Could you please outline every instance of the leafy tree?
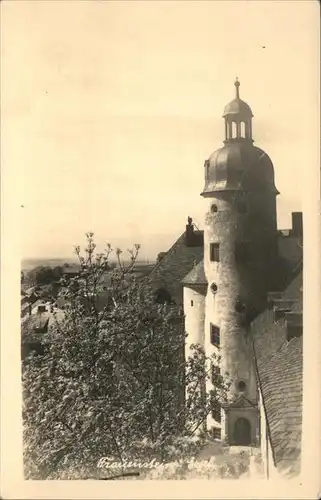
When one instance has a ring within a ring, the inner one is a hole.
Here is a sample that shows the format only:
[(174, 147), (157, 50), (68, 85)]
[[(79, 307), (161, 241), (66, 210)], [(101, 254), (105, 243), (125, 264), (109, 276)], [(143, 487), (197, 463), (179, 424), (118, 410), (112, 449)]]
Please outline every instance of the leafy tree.
[(61, 269), (59, 266), (52, 268), (49, 266), (38, 266), (28, 272), (28, 279), (31, 284), (37, 286), (41, 286), (48, 285), (60, 279), (62, 275)]
[[(199, 430), (204, 423), (215, 398), (224, 397), (225, 387), (221, 380), (218, 384), (218, 391), (211, 395), (204, 392), (205, 381), (209, 376), (209, 364), (218, 362), (215, 358), (209, 359), (198, 345), (193, 347), (191, 357), (185, 362), (184, 357), (185, 334), (183, 313), (177, 306), (156, 304), (151, 290), (129, 274), (139, 252), (139, 244), (130, 252), (131, 265), (125, 266), (121, 260), (121, 250), (116, 250), (119, 266), (111, 271), (108, 262), (112, 250), (109, 244), (104, 253), (97, 253), (92, 233), (88, 233), (84, 256), (76, 247), (80, 265), (79, 275), (66, 283), (63, 290), (66, 306), (63, 321), (56, 319), (44, 340), (45, 352), (42, 356), (31, 355), (23, 361), (23, 411), (26, 475), (33, 478), (50, 478), (73, 463), (94, 467), (102, 456), (110, 455), (121, 461), (136, 443), (145, 440), (159, 443), (164, 451), (167, 442), (179, 433), (190, 436)], [(109, 285), (106, 287), (106, 273)]]
[(61, 266), (55, 266), (52, 270), (52, 275), (53, 281), (58, 281), (62, 278), (63, 272), (63, 270)]

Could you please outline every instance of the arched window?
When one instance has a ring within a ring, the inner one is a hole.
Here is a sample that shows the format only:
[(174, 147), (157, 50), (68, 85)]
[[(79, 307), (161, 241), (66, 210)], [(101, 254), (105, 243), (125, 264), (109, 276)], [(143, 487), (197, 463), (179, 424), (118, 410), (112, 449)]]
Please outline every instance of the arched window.
[(241, 392), (244, 392), (246, 389), (246, 383), (242, 380), (241, 380), (237, 382), (237, 390)]
[(246, 137), (245, 126), (245, 122), (241, 122), (240, 124), (241, 130), (241, 137), (244, 138)]
[(237, 136), (237, 126), (235, 122), (232, 122), (232, 138), (236, 138)]
[(240, 418), (236, 421), (234, 429), (234, 444), (236, 445), (243, 446), (247, 446), (251, 444), (251, 428), (250, 424), (248, 420), (244, 418)]
[(168, 304), (172, 303), (172, 300), (170, 295), (168, 291), (164, 288), (161, 288), (157, 290), (155, 294), (155, 302), (159, 304), (163, 304), (167, 303)]

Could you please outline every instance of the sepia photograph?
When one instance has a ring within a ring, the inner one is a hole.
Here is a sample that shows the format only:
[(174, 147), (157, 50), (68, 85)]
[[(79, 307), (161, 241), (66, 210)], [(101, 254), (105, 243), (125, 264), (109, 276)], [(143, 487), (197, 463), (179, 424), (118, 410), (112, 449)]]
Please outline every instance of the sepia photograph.
[[(299, 499), (304, 474), (311, 466), (311, 488), (320, 483), (313, 470), (321, 465), (318, 449), (320, 425), (320, 271), (320, 229), (319, 182), (319, 3), (313, 0), (299, 1), (167, 1), (5, 0), (2, 4), (1, 144), (2, 184), (2, 312), (1, 341), (3, 348), (2, 402), (6, 408), (1, 431), (7, 451), (11, 440), (19, 465), (4, 468), (25, 484), (25, 499), (30, 484), (41, 498), (58, 498), (54, 484), (88, 485), (112, 480), (140, 499), (139, 486), (152, 481), (150, 498), (164, 497), (158, 484), (189, 484), (189, 480), (206, 480), (210, 493), (217, 484), (261, 481), (260, 498), (267, 494), (262, 484), (278, 481), (293, 484)], [(19, 498), (8, 490), (0, 492), (3, 498)], [(241, 498), (247, 490), (243, 485), (234, 498)], [(201, 489), (194, 488), (193, 498), (199, 498)], [(288, 498), (279, 491), (272, 498)], [(314, 439), (306, 434), (314, 428)]]

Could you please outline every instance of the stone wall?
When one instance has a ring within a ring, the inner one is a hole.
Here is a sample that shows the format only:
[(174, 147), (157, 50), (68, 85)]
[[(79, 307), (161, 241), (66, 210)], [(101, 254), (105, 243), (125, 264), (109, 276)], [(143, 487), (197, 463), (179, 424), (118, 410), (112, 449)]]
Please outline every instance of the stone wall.
[[(253, 192), (243, 193), (225, 192), (207, 200), (208, 206), (205, 219), (204, 240), (204, 266), (208, 284), (206, 301), (205, 336), (205, 346), (211, 352), (213, 348), (210, 341), (210, 333), (211, 323), (220, 327), (220, 348), (222, 372), (231, 383), (229, 399), (233, 400), (242, 394), (254, 403), (257, 399), (257, 386), (255, 372), (252, 360), (251, 345), (248, 333), (249, 320), (266, 306), (266, 293), (270, 288), (269, 277), (277, 256), (276, 200), (275, 193)], [(248, 258), (240, 262), (236, 261), (236, 247), (237, 243), (246, 243), (248, 247)], [(211, 262), (210, 257), (210, 243), (219, 243), (219, 262)], [(237, 302), (245, 306), (245, 313), (238, 313), (235, 307)], [(246, 206), (245, 214), (238, 210), (240, 200)], [(246, 384), (242, 391), (237, 390), (240, 380)], [(211, 287), (214, 282), (218, 290), (213, 294)]]

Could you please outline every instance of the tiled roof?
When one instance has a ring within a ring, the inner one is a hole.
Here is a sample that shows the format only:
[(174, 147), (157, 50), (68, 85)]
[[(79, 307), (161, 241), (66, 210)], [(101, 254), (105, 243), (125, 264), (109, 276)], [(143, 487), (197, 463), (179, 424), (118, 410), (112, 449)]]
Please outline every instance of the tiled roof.
[[(300, 471), (302, 408), (302, 336), (287, 341), (287, 330), (286, 319), (282, 318), (275, 322), (273, 310), (266, 310), (251, 323), (251, 330), (258, 377), (268, 424), (272, 448), (276, 465), (279, 470), (290, 475), (297, 475)], [(291, 311), (302, 312), (302, 269), (298, 268), (297, 274), (282, 294), (283, 299), (290, 299), (294, 301), (291, 307)]]
[(277, 271), (279, 283), (282, 287), (287, 286), (292, 279), (292, 273), (295, 268), (302, 260), (303, 254), (302, 241), (302, 237), (299, 237), (290, 233), (290, 236), (278, 236), (278, 250), (280, 259), (279, 263), (279, 267)]
[(204, 260), (201, 260), (183, 279), (182, 281), (183, 285), (195, 284), (196, 285), (207, 285), (207, 281), (204, 270)]
[[(272, 310), (267, 309), (256, 318), (251, 324), (251, 329), (258, 374), (270, 433), (271, 443), (277, 467), (283, 471), (287, 468), (290, 474), (296, 474), (300, 466), (302, 397), (302, 337), (287, 340), (287, 328), (285, 318), (280, 318), (276, 323)], [(163, 258), (154, 268), (148, 278), (154, 289), (164, 287), (178, 304), (182, 304), (182, 286), (189, 284), (206, 284), (203, 261), (204, 251), (203, 244), (192, 247), (185, 246), (185, 232), (174, 244)], [(289, 230), (288, 234), (278, 233), (278, 243), (280, 262), (275, 271), (277, 290), (283, 290), (282, 298), (291, 303), (291, 311), (302, 312), (302, 258), (303, 254), (302, 239)]]
[[(148, 280), (154, 289), (159, 288), (165, 288), (177, 303), (182, 304), (182, 285), (187, 284), (186, 279), (200, 281), (200, 284), (207, 284), (205, 275), (201, 264), (198, 269), (196, 265), (203, 260), (204, 248), (201, 237), (199, 246), (186, 246), (185, 241), (185, 231), (173, 245), (158, 264), (156, 264), (149, 275)], [(293, 269), (302, 258), (302, 238), (291, 234), (291, 231), (288, 236), (284, 236), (279, 232), (278, 240), (279, 254), (281, 258), (280, 265), (280, 269), (276, 270), (276, 276), (282, 279), (281, 285), (288, 283)], [(203, 231), (195, 231), (195, 235), (203, 236)]]
[(287, 299), (293, 299), (297, 300), (301, 311), (302, 310), (303, 292), (303, 280), (302, 263), (300, 260), (300, 264), (298, 267), (296, 274), (293, 275), (293, 279), (292, 280), (284, 291), (283, 293), (283, 297)]
[(286, 471), (293, 476), (300, 472), (301, 435), (302, 415), (302, 336), (283, 343), (268, 362), (262, 364), (260, 372), (261, 388), (270, 432), (271, 444), (273, 449), (275, 462), (279, 470)]
[(290, 234), (289, 236), (283, 236), (279, 235), (278, 240), (278, 247), (280, 256), (290, 263), (291, 267), (301, 259), (303, 254), (302, 241), (302, 237), (295, 235)]
[(27, 316), (21, 325), (21, 329), (22, 339), (28, 341), (38, 337), (40, 335), (41, 337), (41, 331), (39, 334), (38, 330), (42, 330), (46, 328), (50, 318), (50, 314), (48, 312), (44, 312), (39, 314), (37, 313)]
[[(178, 304), (182, 304), (183, 298), (182, 292), (183, 288), (181, 281), (193, 268), (197, 264), (203, 259), (203, 245), (195, 246), (187, 246), (185, 239), (185, 231), (169, 250), (160, 262), (156, 265), (147, 278), (153, 289), (164, 288), (169, 292), (174, 301)], [(194, 232), (202, 238), (203, 232), (199, 231)]]

